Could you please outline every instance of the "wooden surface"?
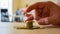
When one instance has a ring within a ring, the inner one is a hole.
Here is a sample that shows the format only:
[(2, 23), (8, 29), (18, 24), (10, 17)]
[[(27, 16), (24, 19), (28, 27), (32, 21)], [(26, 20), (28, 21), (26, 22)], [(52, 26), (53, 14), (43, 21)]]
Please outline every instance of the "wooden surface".
[[(25, 23), (0, 23), (0, 34), (60, 34), (60, 28), (44, 28), (44, 29), (34, 29), (34, 30), (31, 30), (31, 29), (16, 29), (16, 28), (14, 28), (15, 26), (24, 26), (25, 25)], [(46, 26), (40, 26), (40, 27), (46, 27)], [(37, 24), (33, 24), (37, 26)], [(38, 26), (39, 26), (39, 25)], [(48, 27), (48, 26), (47, 27)]]

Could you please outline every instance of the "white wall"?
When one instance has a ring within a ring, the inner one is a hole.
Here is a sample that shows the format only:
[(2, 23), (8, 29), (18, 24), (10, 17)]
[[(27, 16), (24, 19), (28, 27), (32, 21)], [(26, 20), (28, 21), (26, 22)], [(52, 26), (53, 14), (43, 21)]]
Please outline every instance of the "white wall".
[(2, 8), (8, 8), (8, 0), (0, 0), (1, 9)]
[(8, 0), (8, 10), (9, 16), (10, 14), (11, 16), (10, 15), (9, 18), (11, 22), (12, 20), (12, 14), (13, 16), (12, 11), (12, 0)]

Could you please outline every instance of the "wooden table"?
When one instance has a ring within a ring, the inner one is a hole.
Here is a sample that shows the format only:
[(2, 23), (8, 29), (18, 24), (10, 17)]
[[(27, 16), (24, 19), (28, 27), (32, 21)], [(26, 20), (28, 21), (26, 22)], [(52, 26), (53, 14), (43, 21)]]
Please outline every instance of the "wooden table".
[[(39, 29), (29, 30), (31, 29), (24, 29), (26, 30), (22, 29), (15, 29), (14, 26), (24, 26), (26, 24), (24, 23), (0, 23), (0, 34), (60, 34), (60, 28), (51, 28)], [(35, 23), (35, 25), (36, 25), (36, 24)]]

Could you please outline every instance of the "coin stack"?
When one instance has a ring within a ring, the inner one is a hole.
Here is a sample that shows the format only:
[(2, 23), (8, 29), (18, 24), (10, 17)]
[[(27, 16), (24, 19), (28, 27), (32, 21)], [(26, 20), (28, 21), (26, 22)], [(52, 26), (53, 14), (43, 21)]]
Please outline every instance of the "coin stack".
[(32, 28), (33, 26), (33, 21), (27, 21), (26, 24), (27, 29), (28, 28)]

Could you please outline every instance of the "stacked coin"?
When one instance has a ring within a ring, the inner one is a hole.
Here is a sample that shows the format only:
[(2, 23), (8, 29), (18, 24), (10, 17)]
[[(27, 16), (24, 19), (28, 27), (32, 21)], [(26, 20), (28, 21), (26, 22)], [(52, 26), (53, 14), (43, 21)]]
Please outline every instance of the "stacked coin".
[(26, 24), (27, 29), (28, 28), (32, 28), (33, 26), (33, 21), (27, 21)]

